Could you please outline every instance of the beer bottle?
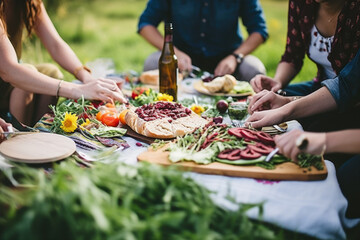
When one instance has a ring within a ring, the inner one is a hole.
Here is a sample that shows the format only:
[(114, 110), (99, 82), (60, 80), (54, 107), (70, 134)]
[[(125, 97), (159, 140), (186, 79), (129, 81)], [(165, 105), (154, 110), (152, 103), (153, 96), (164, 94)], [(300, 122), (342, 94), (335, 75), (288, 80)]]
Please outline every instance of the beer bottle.
[(165, 26), (164, 43), (161, 55), (159, 59), (159, 92), (168, 94), (174, 97), (174, 101), (177, 101), (177, 85), (178, 65), (177, 58), (174, 52), (173, 43), (173, 36), (172, 32), (173, 30), (172, 23), (168, 22), (165, 22)]

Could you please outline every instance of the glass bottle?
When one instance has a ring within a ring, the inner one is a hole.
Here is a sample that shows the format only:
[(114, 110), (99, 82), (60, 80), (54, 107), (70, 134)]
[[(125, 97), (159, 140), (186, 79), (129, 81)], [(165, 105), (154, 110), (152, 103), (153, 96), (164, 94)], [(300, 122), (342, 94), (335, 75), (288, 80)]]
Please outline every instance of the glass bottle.
[(177, 85), (178, 65), (177, 58), (174, 51), (173, 44), (173, 36), (172, 32), (173, 30), (172, 23), (165, 22), (165, 26), (164, 43), (161, 55), (159, 59), (159, 92), (168, 94), (174, 97), (174, 101), (177, 101)]

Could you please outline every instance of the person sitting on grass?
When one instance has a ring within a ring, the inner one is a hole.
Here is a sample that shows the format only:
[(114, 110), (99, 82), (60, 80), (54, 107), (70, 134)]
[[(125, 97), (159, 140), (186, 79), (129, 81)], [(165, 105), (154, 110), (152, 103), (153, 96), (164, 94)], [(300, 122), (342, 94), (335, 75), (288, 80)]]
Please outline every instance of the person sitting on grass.
[[(114, 81), (107, 79), (95, 79), (91, 74), (88, 68), (83, 65), (75, 54), (59, 35), (49, 17), (41, 0), (21, 0), (17, 1), (7, 0), (0, 0), (0, 102), (0, 111), (1, 115), (5, 115), (10, 111), (17, 119), (26, 124), (34, 124), (48, 109), (49, 103), (54, 104), (56, 98), (48, 96), (61, 96), (76, 99), (82, 96), (88, 99), (107, 101), (118, 100), (122, 102), (126, 101), (122, 93)], [(24, 26), (30, 35), (33, 31), (38, 36), (54, 60), (67, 71), (71, 73), (84, 84), (76, 84), (60, 80), (63, 76), (58, 68), (53, 65), (48, 64), (35, 66), (20, 64), (22, 39), (22, 35)], [(33, 93), (42, 94), (37, 95)]]
[[(304, 96), (320, 88), (323, 80), (336, 77), (344, 67), (348, 63), (354, 58), (360, 46), (360, 26), (359, 22), (360, 16), (360, 2), (355, 0), (290, 0), (288, 14), (288, 28), (286, 46), (285, 51), (277, 68), (274, 78), (261, 75), (255, 76), (250, 82), (255, 92), (259, 92), (265, 89), (271, 91), (276, 92), (283, 88), (288, 96)], [(311, 81), (303, 83), (288, 85), (301, 69), (303, 64), (305, 53), (317, 66), (317, 76)]]
[[(239, 80), (248, 81), (257, 74), (265, 74), (266, 70), (262, 62), (254, 56), (249, 55), (267, 39), (268, 34), (262, 9), (258, 0), (222, 1), (213, 1), (151, 0), (147, 2), (147, 6), (140, 17), (138, 27), (138, 33), (157, 49), (161, 50), (163, 46), (163, 37), (157, 29), (160, 22), (169, 19), (173, 24), (173, 40), (175, 53), (178, 59), (178, 64), (180, 72), (187, 71), (192, 71), (192, 65), (198, 66), (201, 70), (210, 72), (217, 76), (221, 76), (227, 74), (232, 74)], [(158, 62), (161, 52), (157, 51), (147, 58), (144, 65), (144, 71), (158, 69)], [(248, 36), (245, 40), (239, 28), (239, 20), (240, 18), (248, 31)]]

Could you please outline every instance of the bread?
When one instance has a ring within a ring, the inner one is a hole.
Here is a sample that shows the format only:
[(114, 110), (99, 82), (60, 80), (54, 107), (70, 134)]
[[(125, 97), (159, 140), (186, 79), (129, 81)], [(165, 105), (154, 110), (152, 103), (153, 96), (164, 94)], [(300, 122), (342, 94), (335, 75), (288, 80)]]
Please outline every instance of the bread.
[(158, 85), (159, 77), (159, 70), (157, 69), (154, 70), (146, 71), (141, 74), (139, 78), (142, 83), (145, 84), (154, 85)]
[[(154, 85), (159, 85), (159, 70), (157, 69), (153, 70), (151, 70), (143, 72), (140, 76), (139, 79), (143, 84)], [(178, 73), (178, 80), (182, 80), (183, 79), (183, 75), (180, 73)]]
[(156, 104), (161, 103), (160, 101), (158, 103), (146, 105), (139, 108), (132, 108), (126, 113), (125, 120), (128, 126), (136, 132), (142, 135), (153, 138), (165, 139), (169, 139), (174, 138), (178, 136), (182, 136), (195, 130), (196, 128), (204, 126), (208, 121), (204, 119), (189, 109), (185, 108), (181, 105), (176, 103), (162, 102), (162, 103), (166, 104), (170, 104), (175, 107), (171, 110), (165, 106), (163, 111), (169, 111), (168, 115), (169, 114), (178, 111), (180, 112), (186, 110), (187, 114), (182, 117), (174, 117), (166, 116), (166, 114), (158, 113), (160, 115), (151, 120), (153, 118), (148, 115), (142, 115), (148, 109), (151, 115), (152, 113), (153, 115), (154, 109), (159, 109)]
[(204, 82), (203, 85), (210, 93), (222, 92), (227, 93), (231, 91), (234, 87), (236, 85), (237, 81), (232, 75), (227, 74), (225, 75), (220, 77), (216, 77), (216, 78), (209, 82)]

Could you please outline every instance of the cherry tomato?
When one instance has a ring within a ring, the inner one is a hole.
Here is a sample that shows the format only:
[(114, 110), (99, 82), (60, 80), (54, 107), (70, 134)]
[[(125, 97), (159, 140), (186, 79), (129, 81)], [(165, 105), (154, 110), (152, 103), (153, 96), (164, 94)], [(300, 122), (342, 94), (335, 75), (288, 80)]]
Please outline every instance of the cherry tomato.
[(118, 126), (119, 122), (119, 119), (115, 113), (111, 112), (108, 112), (104, 114), (103, 115), (101, 118), (101, 122), (105, 125), (114, 127)]
[(134, 99), (138, 96), (145, 92), (145, 91), (149, 89), (145, 87), (137, 87), (133, 89), (132, 94), (132, 99)]
[(99, 122), (100, 121), (102, 120), (102, 116), (103, 116), (105, 112), (101, 111), (100, 111), (96, 114), (96, 118)]
[(119, 121), (124, 125), (126, 125), (125, 117), (127, 112), (130, 110), (128, 109), (126, 109), (122, 111), (119, 115)]

